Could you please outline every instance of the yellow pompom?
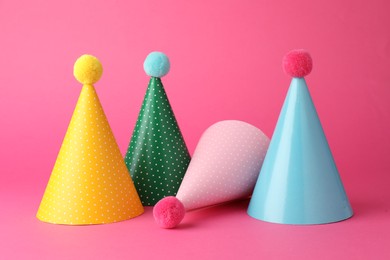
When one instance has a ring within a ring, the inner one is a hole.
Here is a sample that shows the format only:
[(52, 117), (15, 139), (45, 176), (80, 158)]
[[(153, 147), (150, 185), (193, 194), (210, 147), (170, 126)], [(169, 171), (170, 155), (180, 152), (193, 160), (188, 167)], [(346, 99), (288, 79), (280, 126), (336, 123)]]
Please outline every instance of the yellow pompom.
[(85, 54), (78, 58), (74, 65), (74, 75), (75, 77), (80, 83), (85, 84), (91, 85), (95, 83), (99, 80), (102, 75), (103, 69), (101, 64), (99, 60), (95, 57), (94, 56)]

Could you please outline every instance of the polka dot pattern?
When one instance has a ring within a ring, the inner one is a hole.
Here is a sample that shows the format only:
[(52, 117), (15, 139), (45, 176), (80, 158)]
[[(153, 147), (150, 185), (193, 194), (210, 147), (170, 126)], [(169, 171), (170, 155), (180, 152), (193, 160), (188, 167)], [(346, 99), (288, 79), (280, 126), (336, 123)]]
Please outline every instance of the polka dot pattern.
[(244, 122), (232, 120), (218, 122), (206, 130), (202, 136), (197, 146), (186, 174), (176, 196), (184, 205), (187, 210), (195, 209), (218, 204), (237, 199), (249, 197), (253, 190), (263, 162), (269, 143), (269, 138), (263, 134), (261, 130), (251, 125)]
[(161, 199), (167, 196), (175, 196), (184, 176), (190, 161), (190, 156), (182, 135), (179, 128), (160, 78), (152, 77), (150, 81), (128, 149), (125, 159), (126, 164), (131, 174), (143, 205), (153, 206)]
[(79, 225), (98, 224), (121, 221), (143, 214), (143, 208), (135, 188), (114, 137), (93, 85), (84, 85), (62, 145), (44, 195), (38, 211), (37, 216), (42, 221), (59, 224)]

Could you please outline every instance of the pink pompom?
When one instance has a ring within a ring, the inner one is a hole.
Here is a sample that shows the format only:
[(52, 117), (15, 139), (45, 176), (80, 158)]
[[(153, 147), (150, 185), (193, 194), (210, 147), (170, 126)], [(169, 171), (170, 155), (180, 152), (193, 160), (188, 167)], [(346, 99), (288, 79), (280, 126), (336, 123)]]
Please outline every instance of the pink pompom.
[(289, 76), (300, 78), (304, 77), (310, 73), (312, 69), (312, 59), (309, 53), (305, 50), (301, 49), (296, 49), (298, 50), (293, 50), (289, 52), (284, 56), (283, 61), (283, 68), (286, 74), (291, 75)]
[(165, 228), (173, 228), (177, 226), (183, 219), (185, 214), (185, 210), (184, 206), (177, 198), (173, 196), (169, 196), (162, 199), (155, 205), (153, 209), (153, 213), (155, 220), (159, 225), (160, 227)]

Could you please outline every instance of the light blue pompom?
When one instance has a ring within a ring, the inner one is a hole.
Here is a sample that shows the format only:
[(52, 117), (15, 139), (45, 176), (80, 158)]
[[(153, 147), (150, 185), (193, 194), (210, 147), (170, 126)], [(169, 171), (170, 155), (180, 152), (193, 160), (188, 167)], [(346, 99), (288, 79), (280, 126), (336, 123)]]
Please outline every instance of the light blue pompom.
[(160, 52), (151, 52), (146, 58), (144, 62), (144, 69), (147, 75), (154, 77), (159, 77), (159, 78), (164, 76), (169, 72), (170, 68), (170, 63), (168, 58), (164, 53)]

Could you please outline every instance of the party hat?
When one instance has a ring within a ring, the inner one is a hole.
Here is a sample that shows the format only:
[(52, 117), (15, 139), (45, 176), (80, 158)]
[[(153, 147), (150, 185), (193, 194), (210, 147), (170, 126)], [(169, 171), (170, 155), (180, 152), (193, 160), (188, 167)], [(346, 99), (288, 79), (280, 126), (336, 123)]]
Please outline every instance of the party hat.
[(309, 54), (303, 50), (294, 50), (287, 54), (283, 60), (284, 70), (293, 77), (289, 90), (280, 115), (249, 206), (248, 213), (252, 217), (269, 222), (288, 224), (320, 224), (340, 221), (351, 217), (353, 213), (346, 194), (324, 133), (305, 81), (303, 77), (309, 74), (312, 68), (312, 60)]
[(126, 164), (132, 175), (137, 190), (143, 205), (153, 205), (166, 196), (175, 196), (190, 161), (190, 156), (162, 83), (160, 78), (168, 73), (170, 66), (169, 60), (166, 55), (160, 52), (152, 52), (147, 57), (144, 63), (144, 69), (147, 75), (151, 76), (150, 80), (132, 137), (127, 152), (125, 159)]
[(249, 197), (253, 190), (255, 184), (270, 140), (265, 136), (261, 130), (247, 123), (239, 121), (230, 120), (216, 123), (207, 129), (203, 134), (197, 146), (183, 181), (177, 193), (176, 197), (170, 196), (158, 202), (154, 208), (154, 216), (157, 223), (164, 228), (172, 228), (179, 224), (183, 218), (186, 210), (187, 211), (224, 203), (230, 201)]
[(58, 224), (77, 225), (98, 224), (116, 222), (133, 218), (143, 213), (143, 208), (127, 168), (125, 164), (93, 85), (99, 80), (102, 74), (102, 66), (96, 58), (90, 55), (83, 55), (76, 62), (74, 66), (74, 75), (79, 82), (83, 84), (82, 90), (62, 145), (49, 181), (37, 214), (37, 218), (43, 221)]

